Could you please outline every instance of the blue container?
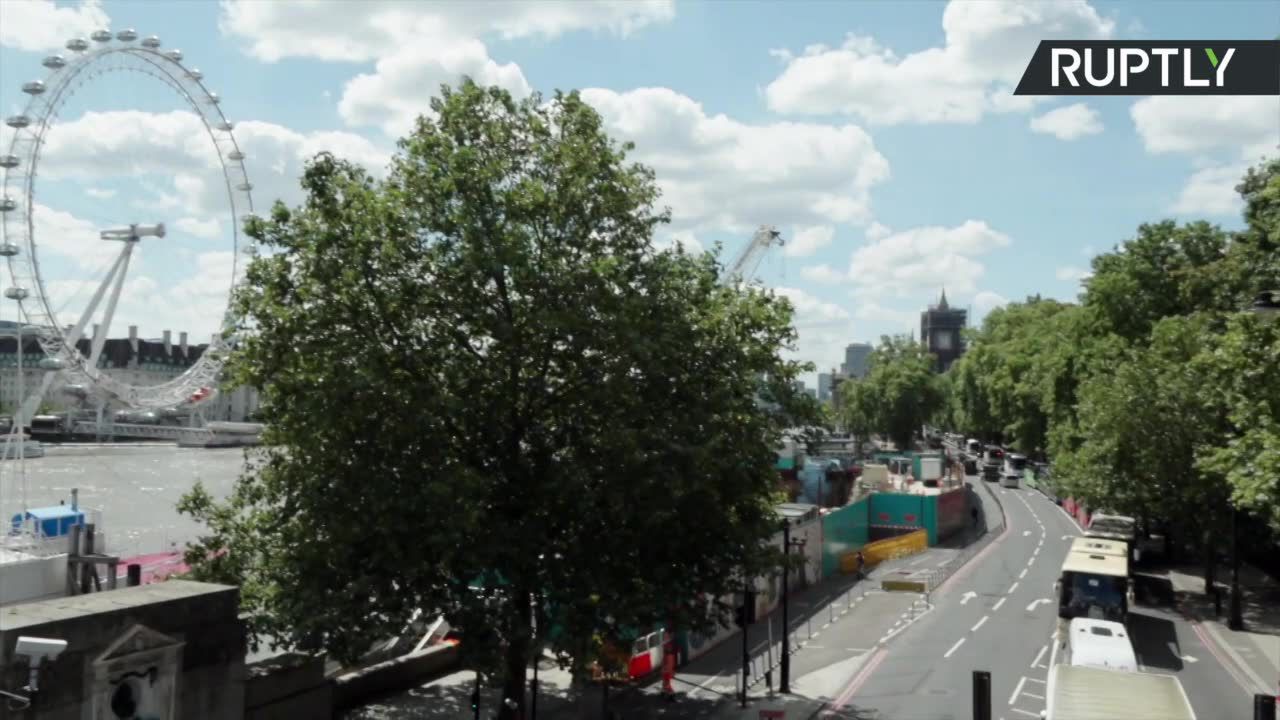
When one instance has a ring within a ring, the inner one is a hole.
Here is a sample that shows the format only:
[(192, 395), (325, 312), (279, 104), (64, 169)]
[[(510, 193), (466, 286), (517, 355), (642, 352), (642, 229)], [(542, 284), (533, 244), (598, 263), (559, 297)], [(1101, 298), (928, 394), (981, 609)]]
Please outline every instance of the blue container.
[(46, 537), (61, 537), (69, 534), (71, 527), (78, 524), (83, 525), (86, 521), (84, 512), (65, 505), (60, 505), (49, 507), (28, 509), (25, 514), (15, 514), (12, 519), (13, 530), (19, 530), (29, 520), (35, 520), (36, 530)]

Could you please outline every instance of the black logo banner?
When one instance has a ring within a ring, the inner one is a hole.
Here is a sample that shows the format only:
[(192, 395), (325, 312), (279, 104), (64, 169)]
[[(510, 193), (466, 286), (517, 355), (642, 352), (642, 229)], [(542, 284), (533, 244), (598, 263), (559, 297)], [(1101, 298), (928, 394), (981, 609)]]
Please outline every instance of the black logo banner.
[(1020, 95), (1089, 96), (1115, 95), (1280, 95), (1280, 41), (1239, 40), (1145, 41), (1082, 41), (1042, 40), (1037, 48), (1014, 93)]

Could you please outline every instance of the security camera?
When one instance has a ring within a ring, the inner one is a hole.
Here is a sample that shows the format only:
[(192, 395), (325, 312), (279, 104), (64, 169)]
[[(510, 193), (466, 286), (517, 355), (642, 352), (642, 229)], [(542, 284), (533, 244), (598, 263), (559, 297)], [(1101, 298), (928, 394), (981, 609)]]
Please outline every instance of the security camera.
[(15, 647), (15, 655), (27, 657), (32, 665), (39, 665), (45, 660), (54, 661), (66, 648), (68, 644), (65, 640), (20, 636)]

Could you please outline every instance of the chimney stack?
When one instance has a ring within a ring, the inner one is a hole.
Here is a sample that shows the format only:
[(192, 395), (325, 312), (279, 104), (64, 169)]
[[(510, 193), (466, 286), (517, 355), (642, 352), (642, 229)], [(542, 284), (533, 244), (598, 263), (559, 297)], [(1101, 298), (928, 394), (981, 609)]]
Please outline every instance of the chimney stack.
[(128, 326), (128, 338), (133, 354), (137, 355), (138, 347), (138, 328), (135, 324)]
[(188, 333), (184, 331), (179, 333), (179, 343), (182, 355), (185, 358), (188, 352)]
[(166, 355), (171, 355), (172, 344), (171, 343), (171, 331), (167, 329), (163, 331), (163, 342)]

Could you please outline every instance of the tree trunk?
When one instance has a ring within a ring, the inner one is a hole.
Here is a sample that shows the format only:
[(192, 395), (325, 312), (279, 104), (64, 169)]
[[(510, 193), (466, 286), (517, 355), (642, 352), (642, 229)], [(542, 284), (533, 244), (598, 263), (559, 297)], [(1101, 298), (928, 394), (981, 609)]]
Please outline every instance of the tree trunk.
[(532, 631), (530, 593), (517, 591), (512, 596), (516, 598), (517, 628), (508, 639), (504, 651), (504, 669), (503, 692), (499, 705), (498, 720), (524, 720), (526, 716), (526, 672), (529, 664), (532, 645), (530, 636)]
[(1211, 531), (1206, 531), (1204, 535), (1205, 540), (1204, 593), (1211, 596), (1215, 588), (1217, 556), (1216, 558), (1216, 546), (1213, 539), (1213, 535)]

